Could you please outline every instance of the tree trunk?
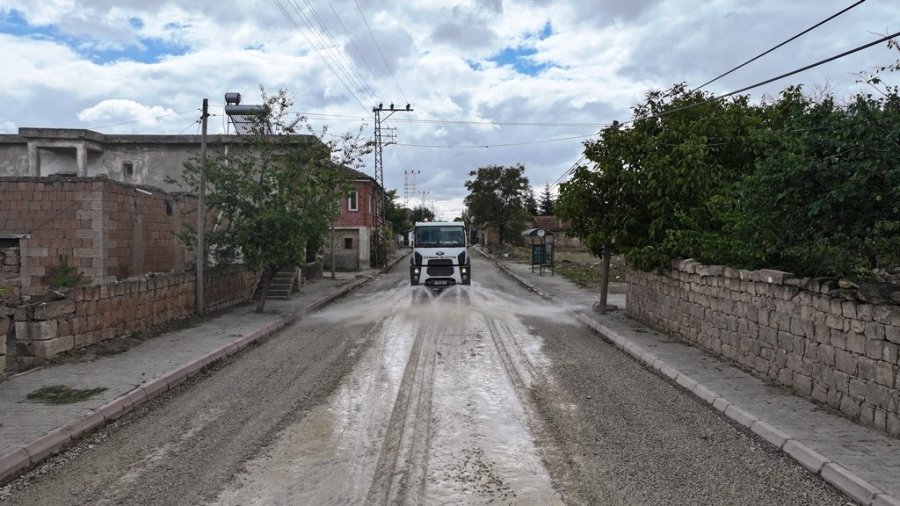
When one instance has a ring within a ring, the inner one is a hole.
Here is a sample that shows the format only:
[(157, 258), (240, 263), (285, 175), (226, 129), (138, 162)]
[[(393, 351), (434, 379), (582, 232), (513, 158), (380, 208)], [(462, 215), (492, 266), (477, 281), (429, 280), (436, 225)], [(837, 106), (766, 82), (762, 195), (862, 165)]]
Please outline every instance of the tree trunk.
[(604, 246), (603, 257), (603, 274), (600, 298), (600, 314), (606, 314), (607, 310), (607, 306), (609, 283), (609, 275), (611, 259), (611, 249), (608, 244)]
[(264, 270), (262, 275), (259, 295), (255, 310), (256, 313), (263, 313), (266, 299), (271, 281), (278, 269), (270, 266)]

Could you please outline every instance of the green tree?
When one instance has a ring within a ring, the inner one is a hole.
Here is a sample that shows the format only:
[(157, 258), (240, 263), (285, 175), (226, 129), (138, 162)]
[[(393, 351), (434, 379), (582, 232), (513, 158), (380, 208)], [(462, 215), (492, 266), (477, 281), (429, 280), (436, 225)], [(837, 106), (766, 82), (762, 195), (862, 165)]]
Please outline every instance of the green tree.
[(555, 213), (555, 201), (551, 192), (549, 184), (545, 184), (545, 188), (541, 195), (539, 203), (539, 211), (541, 215), (549, 216), (553, 216)]
[(435, 218), (435, 214), (431, 210), (424, 206), (419, 206), (412, 210), (410, 221), (413, 223), (418, 222), (429, 221), (433, 221)]
[[(595, 254), (608, 249), (624, 253), (632, 266), (644, 270), (664, 267), (673, 257), (694, 257), (703, 262), (745, 268), (777, 268), (805, 275), (865, 277), (873, 269), (892, 268), (900, 263), (900, 191), (900, 88), (886, 84), (884, 73), (900, 71), (900, 62), (878, 68), (865, 79), (879, 94), (860, 94), (841, 104), (828, 95), (806, 96), (799, 86), (789, 87), (776, 99), (750, 106), (748, 97), (741, 96), (722, 101), (700, 92), (687, 91), (684, 85), (648, 93), (645, 101), (636, 107), (630, 128), (603, 128), (598, 139), (585, 144), (584, 155), (592, 163), (575, 169), (571, 180), (561, 186), (556, 213), (571, 220), (573, 230)], [(887, 47), (900, 51), (893, 40)]]
[(526, 168), (520, 164), (513, 167), (492, 165), (469, 172), (473, 179), (465, 181), (465, 186), (471, 193), (463, 200), (473, 223), (479, 226), (495, 226), (499, 232), (499, 244), (521, 241), (520, 233), (524, 226), (525, 219), (529, 216), (528, 207), (534, 200), (529, 182), (524, 173)]
[(205, 175), (208, 186), (207, 204), (214, 219), (207, 242), (223, 257), (234, 257), (252, 268), (261, 270), (260, 292), (255, 311), (262, 313), (271, 279), (281, 269), (299, 265), (305, 260), (309, 243), (321, 245), (333, 222), (339, 215), (339, 199), (347, 190), (348, 184), (340, 165), (358, 164), (363, 152), (354, 136), (347, 134), (334, 141), (323, 142), (315, 134), (298, 135), (306, 128), (305, 117), (291, 117), (288, 112), (292, 102), (285, 89), (269, 97), (261, 87), (264, 111), (253, 123), (252, 134), (244, 136), (241, 148), (214, 155), (202, 166), (194, 161), (186, 163), (182, 179), (182, 185), (197, 191), (201, 172)]
[(393, 189), (386, 192), (385, 207), (385, 220), (390, 223), (394, 234), (406, 234), (412, 227), (410, 220), (410, 215), (409, 210), (403, 208), (397, 205), (397, 190)]

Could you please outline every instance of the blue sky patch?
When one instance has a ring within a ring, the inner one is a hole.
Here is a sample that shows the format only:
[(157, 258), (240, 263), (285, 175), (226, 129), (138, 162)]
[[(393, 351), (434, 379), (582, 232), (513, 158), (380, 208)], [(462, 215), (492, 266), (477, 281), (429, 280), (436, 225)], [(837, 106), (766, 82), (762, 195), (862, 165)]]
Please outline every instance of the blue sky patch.
[[(102, 64), (122, 60), (146, 63), (154, 63), (167, 56), (176, 56), (186, 54), (189, 48), (182, 45), (169, 43), (160, 39), (150, 38), (141, 38), (120, 49), (98, 49), (97, 40), (86, 37), (82, 37), (64, 34), (55, 26), (30, 26), (17, 10), (11, 10), (6, 12), (0, 12), (0, 33), (5, 33), (19, 37), (27, 37), (45, 40), (49, 40), (65, 45), (75, 52), (95, 63)], [(128, 19), (130, 29), (135, 31), (143, 28), (143, 22), (137, 17)]]
[(535, 62), (532, 57), (537, 54), (537, 50), (533, 48), (523, 47), (508, 47), (504, 49), (499, 53), (488, 59), (489, 60), (501, 66), (511, 66), (518, 72), (522, 74), (533, 76), (538, 74), (550, 66), (550, 64)]
[[(501, 66), (511, 66), (518, 72), (522, 74), (534, 76), (553, 65), (546, 63), (537, 63), (533, 58), (538, 52), (536, 48), (528, 47), (527, 43), (516, 47), (509, 47), (505, 48), (500, 52), (488, 59), (489, 60)], [(548, 20), (539, 32), (533, 33), (528, 33), (525, 37), (526, 41), (541, 40), (545, 40), (553, 34), (551, 23)], [(480, 67), (475, 67), (470, 61), (469, 66), (475, 70), (480, 70)]]
[(536, 37), (540, 40), (544, 40), (548, 38), (553, 34), (551, 22), (547, 21), (541, 31), (536, 34)]

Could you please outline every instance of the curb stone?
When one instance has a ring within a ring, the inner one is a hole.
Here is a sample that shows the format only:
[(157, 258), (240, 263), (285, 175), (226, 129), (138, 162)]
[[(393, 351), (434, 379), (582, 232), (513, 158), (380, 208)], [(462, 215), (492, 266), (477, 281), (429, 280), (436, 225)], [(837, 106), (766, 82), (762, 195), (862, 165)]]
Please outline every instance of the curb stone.
[[(377, 278), (366, 275), (309, 304), (300, 310), (287, 314), (279, 320), (195, 360), (163, 374), (110, 401), (88, 414), (72, 420), (36, 439), (32, 440), (0, 457), (0, 483), (4, 483), (50, 456), (60, 451), (70, 442), (120, 417), (163, 392), (171, 389), (208, 366), (240, 351), (252, 342), (257, 341), (276, 333), (283, 328), (298, 320), (302, 315), (321, 308), (357, 288)], [(386, 273), (409, 254), (409, 252), (394, 259), (380, 270), (378, 275)]]
[[(805, 468), (818, 475), (825, 481), (844, 493), (855, 501), (866, 506), (900, 506), (900, 499), (887, 494), (850, 471), (793, 439), (783, 431), (759, 419), (755, 416), (714, 393), (670, 366), (664, 361), (641, 349), (622, 336), (589, 317), (576, 313), (574, 317), (602, 337), (638, 360), (687, 389), (735, 422), (747, 428), (774, 446), (780, 449)], [(548, 301), (552, 298), (526, 280), (514, 273), (493, 256), (479, 249), (479, 252), (519, 284)], [(692, 384), (694, 388), (687, 388), (683, 383)]]

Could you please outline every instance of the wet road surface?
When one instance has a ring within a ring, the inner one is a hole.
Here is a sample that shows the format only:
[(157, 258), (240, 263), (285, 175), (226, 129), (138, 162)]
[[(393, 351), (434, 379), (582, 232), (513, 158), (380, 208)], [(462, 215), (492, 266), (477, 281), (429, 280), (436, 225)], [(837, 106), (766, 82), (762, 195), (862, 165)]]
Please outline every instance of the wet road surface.
[(577, 324), (566, 308), (553, 306), (518, 287), (480, 257), (474, 262), (475, 284), (438, 293), (407, 285), (403, 265), (357, 292), (126, 417), (38, 469), (0, 495), (13, 504), (664, 504), (845, 504), (842, 496), (757, 438), (736, 427), (687, 393), (648, 371)]

